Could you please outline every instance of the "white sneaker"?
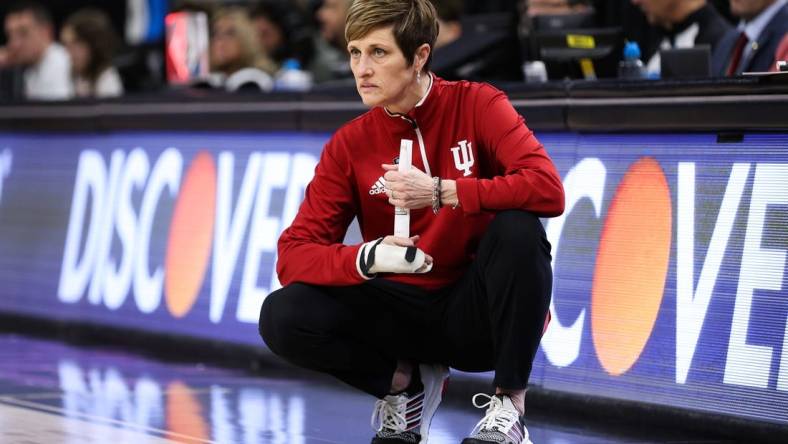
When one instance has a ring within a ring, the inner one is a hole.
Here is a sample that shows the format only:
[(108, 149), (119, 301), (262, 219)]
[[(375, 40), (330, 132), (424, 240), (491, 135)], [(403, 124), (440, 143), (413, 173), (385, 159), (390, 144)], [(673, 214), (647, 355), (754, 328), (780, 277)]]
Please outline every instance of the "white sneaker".
[[(475, 394), (472, 400), (475, 407), (480, 408), (487, 408), (485, 415), (477, 424), (472, 431), (470, 436), (462, 441), (462, 444), (532, 444), (528, 431), (522, 423), (519, 413), (508, 396), (504, 395), (498, 395), (490, 396), (483, 393)], [(477, 397), (483, 397), (489, 400), (482, 404), (477, 403)]]
[(371, 444), (423, 444), (427, 443), (430, 424), (433, 416), (442, 399), (444, 388), (449, 375), (449, 370), (445, 366), (420, 364), (419, 370), (423, 387), (418, 393), (410, 394), (406, 392), (396, 395), (389, 395), (376, 402), (371, 421), (371, 425), (377, 432)]

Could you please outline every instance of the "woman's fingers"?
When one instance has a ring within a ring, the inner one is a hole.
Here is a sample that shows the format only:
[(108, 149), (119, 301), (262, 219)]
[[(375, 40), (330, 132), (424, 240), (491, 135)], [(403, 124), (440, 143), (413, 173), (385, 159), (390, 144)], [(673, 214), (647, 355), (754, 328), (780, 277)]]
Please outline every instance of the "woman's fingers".
[(391, 235), (387, 235), (389, 236), (384, 237), (383, 242), (385, 244), (401, 246), (406, 247), (414, 246), (420, 239), (420, 235), (415, 235), (408, 238)]
[(388, 170), (383, 174), (384, 179), (388, 182), (396, 182), (400, 180), (401, 180), (402, 174), (395, 170)]
[(420, 268), (416, 270), (416, 274), (424, 271), (433, 264), (433, 258), (429, 255), (425, 253), (425, 262)]
[[(403, 247), (414, 247), (417, 241), (419, 241), (420, 237), (419, 235), (415, 235), (408, 238), (401, 237), (390, 235), (384, 237), (382, 243), (389, 245), (393, 245)], [(433, 257), (425, 253), (425, 263), (416, 271), (417, 273), (422, 272), (428, 269), (433, 263)]]
[(393, 206), (397, 208), (400, 208), (413, 209), (414, 207), (413, 203), (400, 198), (400, 194), (396, 194), (397, 199), (391, 198), (388, 199), (389, 203)]
[(414, 246), (414, 242), (411, 238), (407, 238), (390, 235), (384, 238), (383, 243), (390, 245), (394, 245), (398, 246), (407, 247)]

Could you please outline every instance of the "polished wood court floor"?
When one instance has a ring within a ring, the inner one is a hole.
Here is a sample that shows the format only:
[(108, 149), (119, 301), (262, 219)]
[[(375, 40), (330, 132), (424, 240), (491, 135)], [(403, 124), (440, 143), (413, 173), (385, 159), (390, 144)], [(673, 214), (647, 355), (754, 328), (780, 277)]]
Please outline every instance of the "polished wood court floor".
[[(117, 444), (202, 443), (283, 444), (368, 443), (372, 434), (369, 422), (374, 400), (322, 376), (286, 368), (263, 369), (257, 372), (190, 362), (164, 361), (117, 347), (77, 346), (56, 341), (5, 333), (0, 336), (0, 444)], [(603, 426), (548, 415), (529, 417), (528, 425), (534, 444), (661, 443), (713, 443), (728, 442), (661, 428), (657, 430)], [(472, 407), (470, 399), (451, 397), (451, 389), (433, 422), (430, 444), (458, 443), (480, 418), (480, 411)]]

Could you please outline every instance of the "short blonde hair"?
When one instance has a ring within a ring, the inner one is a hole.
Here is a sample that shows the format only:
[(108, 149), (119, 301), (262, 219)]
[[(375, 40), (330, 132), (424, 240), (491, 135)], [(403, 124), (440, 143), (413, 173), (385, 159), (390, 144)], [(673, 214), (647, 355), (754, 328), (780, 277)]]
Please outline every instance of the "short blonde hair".
[(226, 7), (217, 11), (213, 17), (212, 22), (214, 27), (219, 22), (223, 20), (227, 20), (231, 23), (241, 48), (241, 56), (240, 65), (247, 67), (255, 67), (272, 74), (277, 70), (274, 64), (262, 49), (256, 34), (255, 28), (247, 11), (239, 7)]
[(405, 56), (408, 66), (412, 64), (418, 48), (425, 43), (429, 45), (431, 50), (427, 61), (422, 69), (428, 70), (439, 27), (435, 8), (429, 0), (354, 0), (348, 11), (345, 30), (346, 41), (356, 40), (362, 38), (374, 30), (383, 27), (392, 26), (395, 40), (399, 48)]

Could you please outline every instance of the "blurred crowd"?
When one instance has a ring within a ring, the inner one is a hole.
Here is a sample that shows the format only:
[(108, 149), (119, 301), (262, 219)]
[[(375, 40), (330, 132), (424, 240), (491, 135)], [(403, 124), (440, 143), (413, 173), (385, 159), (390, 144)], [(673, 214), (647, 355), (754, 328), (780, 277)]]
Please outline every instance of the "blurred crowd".
[[(190, 88), (207, 88), (234, 91), (306, 91), (315, 87), (351, 84), (343, 22), (351, 0), (176, 1), (156, 0), (128, 0), (118, 9), (118, 2), (70, 2), (78, 7), (63, 12), (62, 2), (9, 1), (0, 6), (5, 35), (0, 41), (0, 99), (57, 100), (77, 98), (108, 98), (134, 93)], [(479, 2), (467, 0), (432, 0), (440, 18), (440, 32), (435, 47), (435, 72), (443, 77), (482, 80), (521, 81), (529, 76), (524, 67), (546, 56), (538, 37), (568, 29), (619, 29), (621, 38), (638, 44), (638, 55), (649, 77), (660, 77), (660, 55), (673, 48), (708, 47), (711, 76), (734, 76), (746, 72), (776, 70), (776, 62), (788, 58), (788, 0), (506, 0)], [(611, 57), (621, 59), (618, 51)]]

